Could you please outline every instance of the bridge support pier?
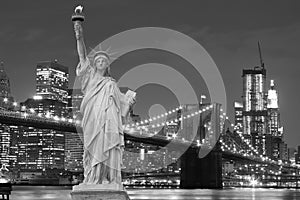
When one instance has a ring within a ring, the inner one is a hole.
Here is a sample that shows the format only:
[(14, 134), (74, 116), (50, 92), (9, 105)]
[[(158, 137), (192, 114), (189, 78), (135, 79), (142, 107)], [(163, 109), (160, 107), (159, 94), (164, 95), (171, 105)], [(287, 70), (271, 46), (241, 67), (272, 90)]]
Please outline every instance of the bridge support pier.
[(183, 189), (222, 189), (222, 155), (221, 151), (215, 150), (211, 151), (206, 157), (200, 159), (197, 152), (193, 149), (189, 148), (181, 157), (181, 165), (180, 188)]

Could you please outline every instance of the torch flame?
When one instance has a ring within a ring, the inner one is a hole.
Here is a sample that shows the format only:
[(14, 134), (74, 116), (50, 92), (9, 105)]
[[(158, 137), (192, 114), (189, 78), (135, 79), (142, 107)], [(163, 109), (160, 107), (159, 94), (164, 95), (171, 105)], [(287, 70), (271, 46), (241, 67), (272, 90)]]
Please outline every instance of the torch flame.
[(75, 13), (82, 13), (83, 8), (84, 7), (80, 5), (75, 8)]

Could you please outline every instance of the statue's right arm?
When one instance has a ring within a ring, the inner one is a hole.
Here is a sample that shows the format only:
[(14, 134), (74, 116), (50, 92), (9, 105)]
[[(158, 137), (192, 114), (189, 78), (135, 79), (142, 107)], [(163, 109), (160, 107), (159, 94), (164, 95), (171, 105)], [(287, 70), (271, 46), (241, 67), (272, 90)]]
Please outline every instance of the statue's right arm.
[(78, 21), (74, 23), (74, 28), (76, 39), (77, 44), (77, 48), (80, 64), (77, 68), (76, 71), (76, 75), (79, 76), (83, 74), (87, 69), (89, 65), (87, 62), (88, 62), (87, 53), (86, 54), (86, 49), (83, 36), (83, 30), (81, 22), (78, 22)]

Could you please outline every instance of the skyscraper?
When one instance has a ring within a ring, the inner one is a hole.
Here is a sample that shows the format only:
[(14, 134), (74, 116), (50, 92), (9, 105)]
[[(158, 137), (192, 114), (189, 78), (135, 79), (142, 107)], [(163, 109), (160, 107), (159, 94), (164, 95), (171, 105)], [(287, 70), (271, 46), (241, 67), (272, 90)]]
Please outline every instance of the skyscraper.
[(67, 132), (66, 134), (65, 132), (65, 169), (69, 171), (83, 171), (83, 154), (84, 150), (83, 141), (83, 134), (79, 132), (77, 133), (71, 133)]
[(268, 134), (270, 134), (273, 136), (277, 136), (282, 137), (283, 135), (283, 129), (281, 126), (280, 119), (280, 115), (278, 103), (278, 94), (275, 88), (274, 80), (271, 80), (270, 84), (270, 88), (268, 91), (268, 98), (267, 107), (269, 119), (268, 122)]
[(245, 69), (244, 68), (242, 78), (243, 76), (243, 124), (244, 134), (249, 134), (247, 135), (256, 134), (261, 135), (266, 134), (267, 116), (267, 101), (266, 97), (267, 97), (265, 86), (266, 78), (266, 71), (264, 67), (256, 67), (253, 69)]
[(18, 168), (22, 171), (29, 171), (27, 170), (35, 171), (40, 170), (47, 171), (51, 169), (64, 169), (64, 164), (65, 134), (54, 130), (37, 129), (32, 127), (19, 127), (20, 132), (18, 140), (18, 153), (17, 157), (18, 163)]
[(254, 147), (258, 150), (260, 154), (267, 156), (273, 159), (287, 159), (287, 146), (283, 139), (283, 129), (280, 124), (280, 116), (278, 102), (278, 94), (275, 88), (274, 80), (271, 81), (270, 89), (266, 93), (266, 70), (262, 58), (261, 54), (260, 45), (258, 44), (260, 59), (260, 66), (253, 69), (244, 69), (242, 77), (243, 77), (243, 113), (242, 111), (243, 119), (243, 133), (249, 138), (251, 138), (251, 142)]
[(60, 101), (64, 103), (67, 103), (68, 90), (68, 81), (69, 77), (68, 68), (60, 64), (59, 64), (56, 59), (54, 62), (50, 61), (40, 62), (37, 64), (36, 73), (36, 94), (44, 99), (51, 99)]
[(259, 42), (258, 47), (260, 59), (260, 66), (257, 66), (252, 69), (244, 69), (242, 73), (243, 81), (243, 93), (242, 97), (243, 103), (243, 113), (242, 111), (243, 119), (243, 133), (251, 142), (252, 146), (256, 148), (260, 154), (264, 155), (268, 155), (272, 154), (272, 139), (267, 133), (268, 116), (267, 107), (266, 77), (266, 70), (263, 62)]

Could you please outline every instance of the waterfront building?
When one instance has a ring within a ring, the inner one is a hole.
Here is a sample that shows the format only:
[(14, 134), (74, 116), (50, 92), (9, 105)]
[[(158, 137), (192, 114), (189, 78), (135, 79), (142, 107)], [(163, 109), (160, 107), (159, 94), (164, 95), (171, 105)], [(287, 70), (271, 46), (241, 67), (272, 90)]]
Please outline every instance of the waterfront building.
[(27, 170), (40, 170), (44, 171), (52, 169), (64, 169), (64, 157), (65, 141), (65, 137), (64, 133), (58, 131), (52, 130), (37, 129), (32, 127), (25, 127), (19, 126), (19, 132), (20, 130), (18, 141), (18, 154), (17, 158), (18, 162), (18, 168), (20, 171)]
[(76, 132), (74, 133), (70, 132), (66, 132), (65, 135), (65, 169), (69, 171), (77, 172), (79, 171), (83, 171), (83, 153), (84, 149), (83, 142), (83, 136), (82, 132)]

